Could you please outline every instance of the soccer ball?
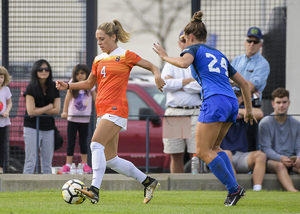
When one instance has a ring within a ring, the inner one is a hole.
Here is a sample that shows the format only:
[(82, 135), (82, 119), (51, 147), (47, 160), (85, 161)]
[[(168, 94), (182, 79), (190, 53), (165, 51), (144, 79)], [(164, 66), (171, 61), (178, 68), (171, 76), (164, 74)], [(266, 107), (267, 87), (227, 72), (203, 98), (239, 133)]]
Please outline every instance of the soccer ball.
[(86, 187), (84, 183), (82, 181), (75, 179), (73, 179), (68, 181), (63, 185), (62, 190), (62, 196), (65, 202), (66, 202), (70, 204), (80, 204), (84, 202), (85, 201), (85, 197), (80, 196), (79, 197), (75, 191), (74, 187), (78, 188), (83, 189)]

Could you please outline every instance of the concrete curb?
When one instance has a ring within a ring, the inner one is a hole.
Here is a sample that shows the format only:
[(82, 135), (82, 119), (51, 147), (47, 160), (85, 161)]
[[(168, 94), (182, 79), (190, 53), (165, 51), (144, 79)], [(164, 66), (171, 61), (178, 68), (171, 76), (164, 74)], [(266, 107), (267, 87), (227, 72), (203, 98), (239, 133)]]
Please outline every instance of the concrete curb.
[[(92, 179), (92, 174), (78, 175), (63, 175), (41, 174), (0, 174), (0, 192), (9, 191), (28, 191), (48, 189), (61, 189), (61, 188), (65, 182), (71, 179), (78, 179), (84, 182), (88, 186), (90, 186)], [(150, 174), (148, 175), (155, 178), (160, 181), (161, 187), (157, 190), (164, 190), (168, 191), (177, 190), (211, 190), (224, 191), (226, 190), (224, 186), (212, 173), (192, 174), (184, 173), (186, 174), (174, 174), (162, 173), (160, 174)], [(101, 189), (107, 191), (137, 190), (143, 190), (143, 186), (135, 180), (119, 174), (105, 174), (102, 182)], [(266, 174), (264, 179), (263, 188), (265, 190), (284, 190), (277, 178), (276, 174)], [(237, 174), (238, 183), (246, 189), (252, 189), (252, 174)], [(297, 174), (293, 175), (290, 175), (294, 184), (296, 189), (300, 190), (300, 176)]]

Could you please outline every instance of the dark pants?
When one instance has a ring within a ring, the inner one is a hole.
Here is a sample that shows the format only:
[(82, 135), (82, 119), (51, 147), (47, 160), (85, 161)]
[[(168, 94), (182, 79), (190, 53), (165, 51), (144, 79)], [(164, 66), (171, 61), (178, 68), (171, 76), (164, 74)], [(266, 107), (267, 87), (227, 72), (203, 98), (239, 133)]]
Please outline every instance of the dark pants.
[(249, 125), (247, 130), (247, 134), (248, 150), (249, 152), (258, 150), (259, 146), (258, 139), (258, 123), (255, 123), (254, 121), (253, 125)]
[(67, 134), (68, 138), (67, 151), (67, 156), (73, 156), (74, 152), (75, 144), (76, 142), (77, 132), (78, 130), (79, 136), (79, 140), (80, 150), (81, 154), (87, 154), (87, 143), (88, 131), (89, 123), (80, 123), (72, 122), (68, 121)]
[(6, 149), (6, 127), (0, 127), (0, 167), (3, 168), (4, 166), (4, 158), (6, 154), (5, 155)]

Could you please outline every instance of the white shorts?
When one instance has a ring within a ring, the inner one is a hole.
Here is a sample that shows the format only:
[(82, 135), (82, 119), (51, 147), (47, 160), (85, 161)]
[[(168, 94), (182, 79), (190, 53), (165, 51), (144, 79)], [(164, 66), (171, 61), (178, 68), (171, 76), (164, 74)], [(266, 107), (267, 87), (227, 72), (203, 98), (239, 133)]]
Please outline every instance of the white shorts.
[(97, 125), (98, 123), (101, 119), (105, 119), (110, 121), (117, 125), (118, 127), (119, 125), (122, 129), (119, 131), (126, 131), (127, 127), (127, 123), (128, 119), (120, 117), (115, 115), (110, 114), (106, 114), (97, 118)]
[(248, 166), (248, 158), (251, 152), (242, 152), (238, 151), (233, 155), (232, 159), (233, 165), (237, 173), (247, 173), (251, 171)]
[(195, 134), (197, 122), (200, 111), (200, 109), (184, 109), (170, 108), (170, 107), (166, 109), (165, 114), (166, 115), (194, 115), (192, 116), (191, 117), (191, 132), (192, 138), (185, 139), (169, 138), (163, 138), (164, 149), (164, 153), (169, 154), (173, 154), (184, 153), (186, 146), (187, 148), (187, 152), (192, 154), (197, 152), (196, 151), (196, 145)]

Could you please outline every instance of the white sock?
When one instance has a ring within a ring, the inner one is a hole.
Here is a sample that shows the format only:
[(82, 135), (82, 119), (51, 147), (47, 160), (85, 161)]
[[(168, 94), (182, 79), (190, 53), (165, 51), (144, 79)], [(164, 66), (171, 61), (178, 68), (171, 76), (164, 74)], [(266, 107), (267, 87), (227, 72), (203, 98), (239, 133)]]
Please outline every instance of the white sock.
[(71, 167), (71, 164), (65, 164), (69, 167)]
[(104, 151), (105, 147), (99, 143), (95, 142), (92, 142), (90, 146), (92, 154), (92, 163), (93, 175), (93, 179), (91, 185), (99, 189), (101, 189), (100, 188), (102, 181), (106, 168), (106, 160)]
[(254, 185), (253, 187), (253, 191), (260, 191), (262, 188), (262, 186), (260, 185)]
[(146, 179), (147, 175), (146, 175), (137, 168), (131, 162), (121, 158), (120, 159), (117, 155), (116, 157), (106, 162), (107, 166), (114, 170), (115, 171), (128, 177), (131, 177), (135, 179), (141, 183)]

